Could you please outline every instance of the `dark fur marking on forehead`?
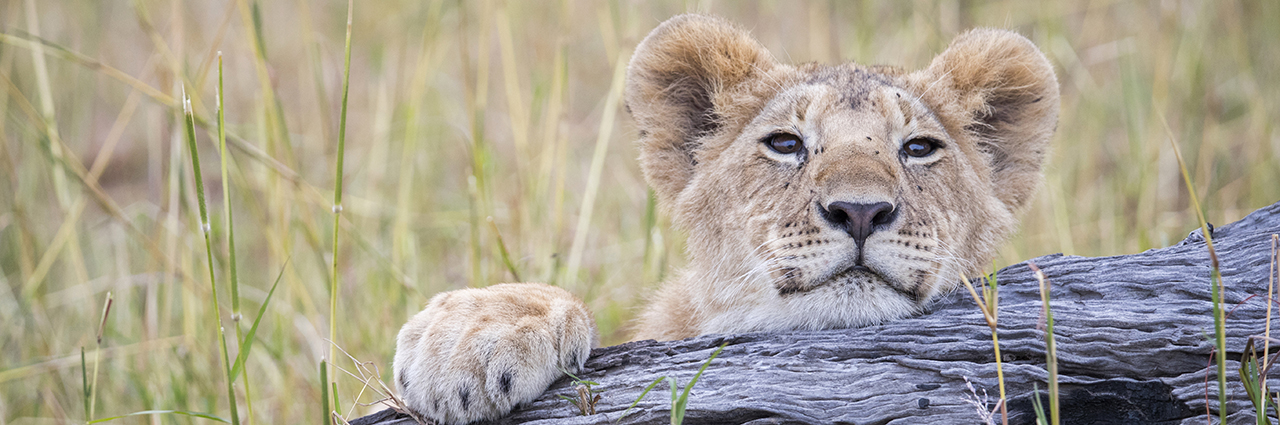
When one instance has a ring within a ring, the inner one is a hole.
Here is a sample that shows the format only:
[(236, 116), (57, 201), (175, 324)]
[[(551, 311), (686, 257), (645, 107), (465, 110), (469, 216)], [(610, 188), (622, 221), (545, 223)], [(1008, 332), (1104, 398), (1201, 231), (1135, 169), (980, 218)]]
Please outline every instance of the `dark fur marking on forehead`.
[(865, 67), (854, 64), (846, 64), (841, 66), (823, 67), (806, 82), (812, 84), (820, 84), (830, 86), (838, 90), (840, 94), (839, 103), (846, 104), (853, 109), (858, 109), (862, 107), (874, 89), (885, 86), (895, 87), (893, 76), (901, 72), (897, 68), (881, 66)]

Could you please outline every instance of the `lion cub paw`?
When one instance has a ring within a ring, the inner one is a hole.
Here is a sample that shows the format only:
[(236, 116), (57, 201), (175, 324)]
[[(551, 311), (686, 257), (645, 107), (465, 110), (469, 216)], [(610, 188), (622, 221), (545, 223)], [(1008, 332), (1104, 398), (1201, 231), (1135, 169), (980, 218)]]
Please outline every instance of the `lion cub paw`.
[(397, 390), (408, 407), (422, 416), (443, 424), (459, 424), (485, 419), (495, 419), (507, 414), (518, 404), (534, 400), (565, 371), (574, 372), (581, 369), (597, 339), (594, 322), (586, 306), (569, 292), (549, 285), (521, 283), (497, 285), (480, 289), (464, 289), (438, 294), (402, 328), (398, 336), (394, 367)]

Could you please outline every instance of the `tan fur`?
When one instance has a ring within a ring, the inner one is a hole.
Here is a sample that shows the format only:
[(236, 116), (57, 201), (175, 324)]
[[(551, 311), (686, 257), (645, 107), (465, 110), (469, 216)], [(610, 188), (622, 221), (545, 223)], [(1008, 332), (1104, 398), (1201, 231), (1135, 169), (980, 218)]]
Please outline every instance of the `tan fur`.
[[(976, 274), (1015, 227), (1041, 179), (1041, 169), (1057, 119), (1058, 88), (1052, 67), (1031, 42), (1012, 32), (982, 28), (962, 34), (923, 71), (856, 65), (781, 65), (745, 31), (715, 17), (683, 15), (664, 22), (639, 45), (629, 67), (626, 102), (639, 130), (640, 163), (663, 208), (688, 235), (689, 265), (657, 291), (635, 329), (638, 338), (675, 339), (705, 334), (862, 326), (918, 313), (933, 299), (955, 288), (959, 274)], [(415, 410), (448, 423), (495, 417), (542, 391), (531, 389), (520, 396), (499, 394), (490, 385), (497, 368), (546, 380), (559, 375), (555, 367), (576, 368), (565, 354), (589, 346), (594, 334), (581, 303), (544, 285), (523, 285), (439, 295), (401, 331), (395, 367), (401, 392)], [(832, 213), (840, 205), (892, 205), (860, 239)], [(780, 132), (797, 136), (804, 144), (802, 151), (783, 155), (765, 142)], [(905, 154), (908, 141), (933, 139), (939, 146), (930, 156), (914, 157)], [(459, 388), (482, 392), (488, 404), (460, 406)], [(444, 409), (425, 404), (434, 397), (443, 397)]]
[(483, 289), (465, 289), (438, 294), (400, 330), (397, 340), (397, 349), (393, 367), (397, 389), (405, 403), (422, 416), (444, 423), (463, 423), (499, 417), (512, 409), (516, 403), (534, 399), (567, 370), (579, 370), (597, 339), (593, 318), (583, 303), (565, 290), (547, 285), (523, 283), (494, 285)]

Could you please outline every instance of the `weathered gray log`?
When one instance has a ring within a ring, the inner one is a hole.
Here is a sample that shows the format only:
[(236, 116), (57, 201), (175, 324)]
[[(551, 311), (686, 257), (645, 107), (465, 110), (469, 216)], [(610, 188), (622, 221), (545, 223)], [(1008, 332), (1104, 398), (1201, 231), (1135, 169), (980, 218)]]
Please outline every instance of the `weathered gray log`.
[[(497, 423), (578, 424), (667, 423), (670, 413), (669, 385), (662, 383), (623, 418), (622, 414), (649, 383), (662, 376), (673, 377), (683, 386), (718, 346), (728, 344), (704, 374), (690, 394), (686, 423), (974, 424), (983, 422), (966, 381), (989, 396), (982, 408), (989, 411), (999, 395), (990, 330), (970, 295), (963, 289), (941, 299), (924, 315), (875, 326), (844, 330), (706, 336), (671, 342), (640, 341), (594, 350), (580, 378), (601, 383), (596, 415), (584, 416), (557, 395), (574, 396), (573, 384), (564, 378), (537, 399)], [(1211, 364), (1213, 321), (1209, 279), (1210, 261), (1202, 234), (1197, 229), (1178, 245), (1132, 255), (1094, 258), (1053, 255), (1032, 259), (1051, 279), (1064, 423), (1169, 424), (1205, 424), (1207, 409), (1217, 417), (1217, 376)], [(1280, 232), (1280, 202), (1212, 232), (1225, 285), (1224, 302), (1231, 314), (1226, 321), (1230, 423), (1253, 423), (1252, 407), (1238, 376), (1239, 361), (1248, 337), (1264, 333), (1271, 235)], [(1031, 402), (1033, 384), (1046, 388), (1045, 348), (1039, 287), (1025, 262), (999, 271), (999, 327), (1011, 423), (1032, 423)], [(413, 422), (388, 410), (360, 419), (352, 424), (407, 424)]]

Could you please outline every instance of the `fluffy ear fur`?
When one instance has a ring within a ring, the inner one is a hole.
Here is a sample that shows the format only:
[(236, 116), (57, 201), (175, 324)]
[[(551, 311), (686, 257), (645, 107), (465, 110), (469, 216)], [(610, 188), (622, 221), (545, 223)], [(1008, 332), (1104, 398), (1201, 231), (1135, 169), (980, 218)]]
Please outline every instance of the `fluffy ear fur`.
[(975, 29), (958, 36), (945, 52), (936, 57), (927, 69), (919, 71), (927, 88), (924, 98), (934, 98), (933, 105), (956, 104), (961, 110), (956, 113), (965, 121), (956, 124), (977, 140), (978, 149), (987, 157), (992, 173), (991, 184), (996, 195), (1013, 213), (1021, 213), (1042, 179), (1041, 168), (1046, 157), (1049, 141), (1056, 127), (1059, 105), (1059, 88), (1052, 65), (1031, 41), (1014, 32), (994, 29)]
[(692, 177), (698, 140), (702, 136), (712, 133), (719, 127), (721, 98), (736, 85), (750, 80), (773, 67), (775, 62), (770, 53), (745, 31), (719, 18), (699, 15), (682, 15), (671, 18), (652, 31), (639, 45), (630, 62), (627, 71), (626, 104), (639, 129), (640, 162), (646, 178), (665, 205), (670, 205)]

